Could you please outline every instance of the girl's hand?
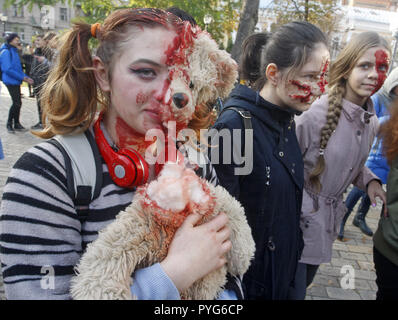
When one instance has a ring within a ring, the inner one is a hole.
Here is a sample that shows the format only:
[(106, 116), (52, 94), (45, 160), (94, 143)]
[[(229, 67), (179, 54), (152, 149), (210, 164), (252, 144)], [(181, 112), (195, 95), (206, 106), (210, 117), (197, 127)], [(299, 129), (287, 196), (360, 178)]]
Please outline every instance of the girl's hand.
[(382, 201), (384, 205), (384, 216), (387, 217), (388, 215), (387, 208), (386, 193), (383, 189), (380, 183), (376, 180), (373, 180), (368, 184), (367, 193), (369, 197), (372, 205), (374, 208), (376, 205), (376, 197), (379, 197)]
[(230, 231), (227, 226), (228, 218), (225, 213), (218, 214), (218, 216), (202, 225), (194, 226), (202, 217), (198, 214), (189, 215), (181, 226), (177, 231), (170, 245), (166, 258), (160, 263), (166, 273), (180, 292), (188, 288), (197, 280), (203, 277), (209, 273), (221, 267), (227, 262), (225, 256), (227, 252), (231, 249), (232, 245), (229, 239)]
[(32, 79), (29, 77), (25, 76), (23, 80), (24, 81), (32, 85), (34, 83), (33, 79)]
[(45, 57), (43, 56), (39, 56), (35, 55), (34, 57), (41, 63), (44, 61)]

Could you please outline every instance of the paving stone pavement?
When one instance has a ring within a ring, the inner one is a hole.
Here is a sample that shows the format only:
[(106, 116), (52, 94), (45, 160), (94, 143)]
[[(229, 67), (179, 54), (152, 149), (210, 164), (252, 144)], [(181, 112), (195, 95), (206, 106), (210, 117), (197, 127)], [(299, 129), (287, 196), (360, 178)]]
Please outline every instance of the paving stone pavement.
[[(306, 300), (374, 300), (376, 295), (377, 287), (375, 283), (375, 275), (372, 251), (372, 239), (362, 234), (359, 229), (352, 225), (352, 221), (354, 214), (352, 214), (348, 220), (346, 227), (346, 242), (335, 241), (333, 248), (333, 257), (331, 262), (326, 264), (321, 265), (312, 285), (310, 287), (307, 292)], [(6, 124), (9, 108), (11, 101), (6, 87), (2, 84), (0, 99), (0, 136), (3, 146), (5, 159), (0, 160), (0, 197), (2, 194), (4, 185), (10, 170), (17, 159), (30, 147), (41, 140), (28, 132), (23, 133), (9, 134), (6, 129)], [(27, 87), (21, 87), (24, 94), (22, 101), (21, 118), (21, 123), (28, 128), (36, 123), (38, 119), (36, 103), (35, 98), (29, 98), (28, 95)], [(381, 208), (380, 203), (376, 208), (372, 208), (367, 215), (367, 224), (374, 230), (376, 230), (379, 215)], [(354, 274), (354, 289), (343, 289), (341, 284), (350, 284), (347, 280), (350, 272)], [(0, 274), (0, 300), (5, 300), (2, 278)]]

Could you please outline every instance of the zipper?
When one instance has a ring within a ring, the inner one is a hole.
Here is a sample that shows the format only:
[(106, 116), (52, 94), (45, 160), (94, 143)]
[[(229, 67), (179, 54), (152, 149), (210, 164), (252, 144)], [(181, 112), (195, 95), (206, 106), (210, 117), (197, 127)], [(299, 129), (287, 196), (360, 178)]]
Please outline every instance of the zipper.
[(271, 170), (270, 166), (266, 166), (266, 186), (269, 186), (270, 184), (270, 174)]

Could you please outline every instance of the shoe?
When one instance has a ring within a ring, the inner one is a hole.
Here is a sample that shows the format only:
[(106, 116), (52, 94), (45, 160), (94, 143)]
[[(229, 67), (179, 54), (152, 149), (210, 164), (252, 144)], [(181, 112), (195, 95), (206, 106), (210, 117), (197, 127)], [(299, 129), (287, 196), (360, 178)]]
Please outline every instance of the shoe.
[(348, 218), (351, 213), (351, 210), (347, 210), (347, 211), (344, 216), (340, 225), (340, 231), (339, 229), (338, 239), (341, 241), (345, 240), (344, 239), (344, 231), (346, 222)]
[(31, 127), (32, 130), (42, 130), (43, 128), (43, 126), (40, 122), (32, 126)]
[(16, 123), (14, 126), (14, 130), (21, 132), (25, 132), (29, 130), (27, 129), (20, 124), (21, 123)]
[(6, 127), (8, 132), (11, 133), (15, 134), (15, 130), (13, 128), (11, 124), (7, 124), (7, 126)]
[(367, 213), (358, 212), (353, 220), (353, 225), (359, 228), (364, 234), (369, 236), (373, 236), (373, 232), (367, 225), (365, 220), (366, 214)]

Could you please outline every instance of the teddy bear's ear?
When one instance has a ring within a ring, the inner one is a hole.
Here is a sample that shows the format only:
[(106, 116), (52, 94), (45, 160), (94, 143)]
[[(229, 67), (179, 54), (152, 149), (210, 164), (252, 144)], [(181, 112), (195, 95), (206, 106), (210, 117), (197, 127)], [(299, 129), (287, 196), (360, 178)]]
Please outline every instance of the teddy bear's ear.
[(197, 92), (198, 104), (215, 101), (218, 97), (223, 99), (227, 97), (233, 88), (238, 76), (237, 67), (236, 63), (225, 50), (219, 49), (217, 44), (210, 36), (207, 32), (200, 32), (194, 41), (194, 47), (189, 59), (191, 75), (191, 80), (194, 84), (194, 88)]

